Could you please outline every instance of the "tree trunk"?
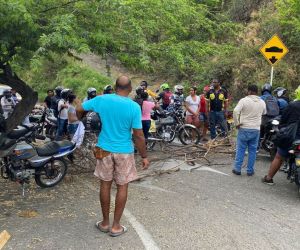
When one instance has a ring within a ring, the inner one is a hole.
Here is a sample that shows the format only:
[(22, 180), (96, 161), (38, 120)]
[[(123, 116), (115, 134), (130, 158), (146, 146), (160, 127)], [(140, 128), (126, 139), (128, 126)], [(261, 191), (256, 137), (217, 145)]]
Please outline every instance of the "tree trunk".
[(19, 79), (17, 75), (13, 73), (9, 64), (1, 65), (0, 63), (0, 68), (2, 69), (3, 73), (0, 74), (0, 83), (7, 85), (14, 89), (22, 96), (22, 100), (17, 104), (12, 114), (1, 124), (0, 128), (0, 132), (5, 134), (9, 132), (21, 124), (24, 119), (31, 111), (34, 107), (38, 99), (38, 94), (33, 89), (20, 79)]

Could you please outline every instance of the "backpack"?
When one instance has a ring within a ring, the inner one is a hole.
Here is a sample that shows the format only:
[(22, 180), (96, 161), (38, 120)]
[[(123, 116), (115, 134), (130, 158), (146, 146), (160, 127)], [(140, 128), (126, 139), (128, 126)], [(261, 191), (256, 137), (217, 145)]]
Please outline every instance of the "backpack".
[(86, 131), (88, 131), (97, 132), (97, 133), (101, 131), (102, 125), (100, 117), (97, 112), (88, 112), (84, 118), (82, 120), (84, 126)]
[(163, 95), (162, 103), (165, 105), (169, 105), (170, 104), (172, 95), (173, 95), (172, 92), (168, 91), (170, 92), (164, 92), (164, 97)]
[(277, 147), (289, 149), (292, 145), (294, 140), (295, 140), (298, 128), (298, 122), (293, 122), (295, 123), (292, 123), (280, 128), (274, 140), (274, 142)]
[(266, 116), (270, 116), (273, 117), (278, 116), (280, 112), (280, 108), (279, 107), (277, 98), (276, 98), (272, 96), (267, 96), (265, 100), (264, 100), (265, 102), (267, 111)]

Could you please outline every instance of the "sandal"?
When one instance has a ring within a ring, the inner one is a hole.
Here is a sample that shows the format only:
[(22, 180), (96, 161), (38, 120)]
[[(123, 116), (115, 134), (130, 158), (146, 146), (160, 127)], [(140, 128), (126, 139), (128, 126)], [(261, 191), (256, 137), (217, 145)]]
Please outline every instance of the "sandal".
[(121, 235), (127, 232), (128, 230), (125, 226), (121, 225), (122, 229), (122, 231), (113, 233), (113, 232), (110, 231), (109, 235), (112, 237), (116, 237)]
[(103, 221), (98, 221), (98, 223), (97, 221), (95, 225), (97, 229), (104, 233), (108, 233), (109, 232), (109, 228), (104, 228), (101, 226), (101, 222)]

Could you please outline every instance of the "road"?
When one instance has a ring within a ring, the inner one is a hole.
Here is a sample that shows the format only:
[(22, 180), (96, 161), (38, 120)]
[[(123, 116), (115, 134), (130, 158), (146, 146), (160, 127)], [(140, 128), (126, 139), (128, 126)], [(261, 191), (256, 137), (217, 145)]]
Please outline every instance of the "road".
[[(257, 158), (256, 173), (252, 178), (245, 175), (236, 176), (231, 173), (231, 158), (227, 156), (219, 159), (229, 163), (223, 166), (205, 166), (193, 171), (189, 165), (181, 165), (181, 171), (148, 178), (130, 185), (128, 201), (122, 223), (128, 227), (128, 232), (120, 237), (112, 238), (96, 229), (94, 225), (96, 221), (100, 219), (100, 209), (98, 199), (98, 181), (90, 174), (72, 176), (55, 188), (46, 190), (38, 188), (33, 182), (28, 190), (25, 199), (20, 196), (20, 188), (16, 183), (1, 181), (0, 202), (0, 232), (5, 229), (10, 233), (12, 237), (7, 244), (4, 249), (131, 249), (286, 249), (300, 249), (299, 233), (300, 229), (300, 201), (295, 184), (289, 183), (283, 173), (278, 173), (275, 179), (276, 185), (270, 186), (261, 183), (261, 178), (267, 171), (269, 164), (269, 159), (262, 157)], [(170, 167), (176, 163), (170, 162), (164, 167)], [(24, 211), (32, 212), (24, 215)]]

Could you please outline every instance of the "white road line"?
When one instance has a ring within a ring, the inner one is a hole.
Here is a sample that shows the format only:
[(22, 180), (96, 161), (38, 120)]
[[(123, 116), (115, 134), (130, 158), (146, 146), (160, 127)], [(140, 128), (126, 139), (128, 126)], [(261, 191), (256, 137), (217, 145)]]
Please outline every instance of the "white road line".
[(201, 167), (195, 170), (202, 171), (208, 171), (216, 173), (227, 176), (230, 176), (227, 174), (222, 172), (209, 167), (204, 166), (202, 167)]
[[(136, 232), (139, 236), (146, 250), (159, 250), (159, 248), (153, 239), (151, 235), (139, 221), (131, 214), (129, 210), (125, 208), (124, 210), (124, 214), (126, 217), (128, 221), (132, 226)], [(97, 192), (99, 190), (90, 184), (86, 183), (83, 184), (85, 185), (92, 190)], [(115, 198), (112, 194), (112, 199), (116, 199)]]
[(129, 210), (125, 208), (124, 213), (124, 214), (135, 230), (136, 232), (139, 236), (146, 250), (159, 250), (159, 248), (153, 239), (151, 235), (139, 221), (131, 214)]

